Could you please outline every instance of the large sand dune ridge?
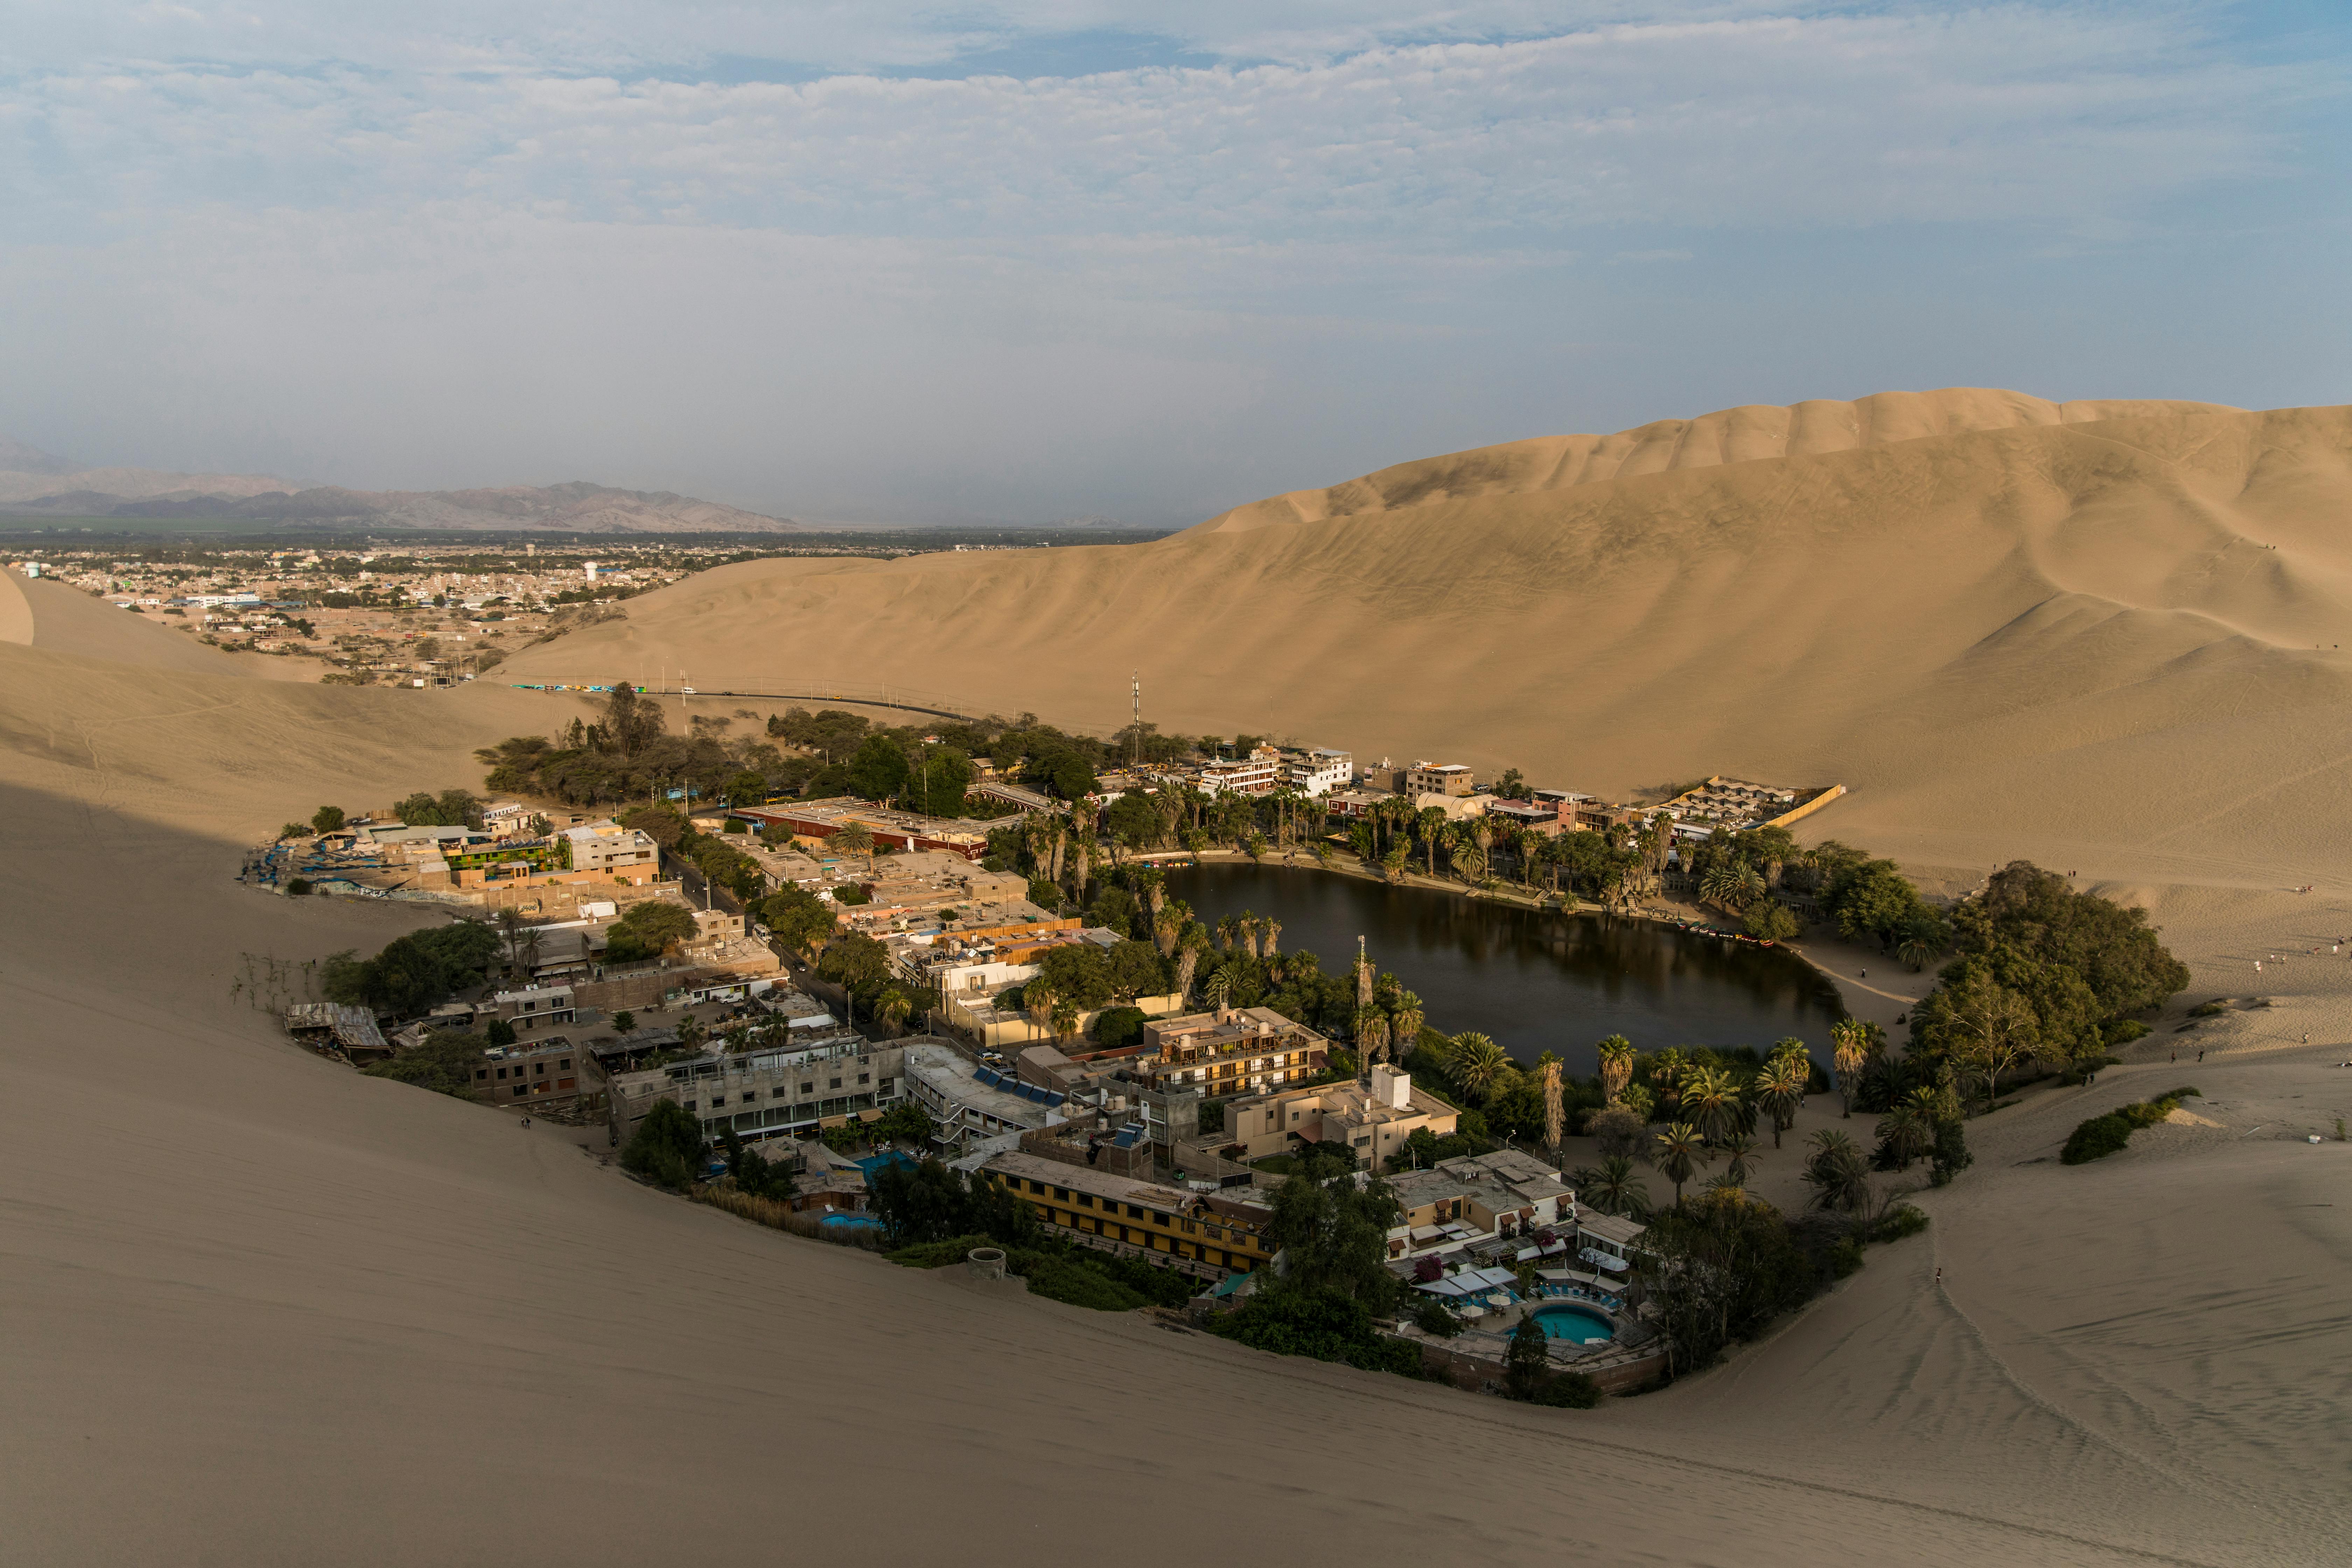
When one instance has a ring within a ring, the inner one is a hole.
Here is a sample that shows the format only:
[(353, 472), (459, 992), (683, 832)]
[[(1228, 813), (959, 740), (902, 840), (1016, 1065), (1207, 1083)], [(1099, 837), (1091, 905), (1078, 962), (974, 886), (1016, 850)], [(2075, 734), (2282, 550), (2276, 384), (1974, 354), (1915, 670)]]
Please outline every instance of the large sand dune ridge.
[[(2066, 863), (2171, 852), (2324, 870), (2346, 794), (2344, 705), (2352, 689), (2352, 414), (2342, 408), (2245, 413), (2192, 405), (2132, 405), (2107, 417), (2044, 420), (1548, 488), (1535, 482), (1444, 499), (1391, 478), (1411, 503), (1236, 531), (1227, 517), (1149, 545), (933, 554), (890, 562), (772, 561), (721, 569), (630, 603), (628, 616), (524, 652), (502, 672), (513, 681), (641, 679), (804, 692), (833, 682), (934, 692), (951, 704), (1108, 729), (1126, 720), (1129, 671), (1141, 673), (1147, 716), (1173, 731), (1254, 730), (1376, 755), (1444, 757), (1612, 795), (1715, 772), (1855, 789), (1822, 827), (1944, 862), (2031, 852)], [(1466, 458), (1420, 466), (1444, 489)]]

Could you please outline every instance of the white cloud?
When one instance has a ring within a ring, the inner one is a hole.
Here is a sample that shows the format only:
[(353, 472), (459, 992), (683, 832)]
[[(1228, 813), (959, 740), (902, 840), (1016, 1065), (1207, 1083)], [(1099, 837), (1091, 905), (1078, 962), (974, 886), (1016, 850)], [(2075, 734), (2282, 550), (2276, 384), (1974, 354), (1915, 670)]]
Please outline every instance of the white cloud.
[[(1758, 247), (1798, 247), (1824, 279), (1857, 236), (1930, 230), (1992, 255), (2194, 227), (2167, 205), (2310, 164), (2287, 115), (2344, 82), (2339, 59), (2269, 62), (2227, 49), (2173, 14), (2057, 4), (1953, 9), (1544, 5), (1209, 3), (1179, 11), (1075, 0), (956, 10), (839, 5), (452, 4), (342, 8), (265, 0), (131, 7), (26, 0), (0, 44), (0, 353), (46, 373), (0, 389), (0, 426), (80, 453), (404, 485), (588, 475), (803, 510), (997, 517), (1105, 511), (1169, 519), (1426, 450), (1541, 432), (1622, 388), (1559, 393), (1561, 361), (1598, 366), (1641, 332), (1612, 312), (1608, 285), (1716, 289)], [(1213, 62), (1081, 70), (1138, 33)], [(1640, 417), (1775, 394), (1693, 382)], [(882, 68), (1000, 61), (997, 74), (908, 78)], [(1064, 65), (1024, 72), (1018, 51), (1050, 44)], [(2022, 378), (1917, 367), (1900, 380)], [(760, 62), (850, 64), (872, 70), (772, 70)]]

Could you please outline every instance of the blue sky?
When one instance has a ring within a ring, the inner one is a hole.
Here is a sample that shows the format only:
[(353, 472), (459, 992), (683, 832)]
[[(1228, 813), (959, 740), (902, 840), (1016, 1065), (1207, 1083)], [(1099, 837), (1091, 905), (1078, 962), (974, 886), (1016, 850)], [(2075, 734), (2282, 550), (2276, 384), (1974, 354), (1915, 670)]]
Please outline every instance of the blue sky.
[(2352, 29), (2344, 6), (2027, 4), (1969, 5), (1236, 0), (1147, 7), (1100, 0), (957, 6), (415, 0), (381, 5), (16, 0), (0, 63), (0, 430), (89, 461), (278, 472), (299, 479), (404, 489), (590, 478), (824, 520), (1034, 522), (1089, 514), (1181, 525), (1244, 500), (1440, 450), (1759, 403), (1959, 384), (2011, 386), (2050, 397), (2179, 396), (2258, 406), (2347, 400)]

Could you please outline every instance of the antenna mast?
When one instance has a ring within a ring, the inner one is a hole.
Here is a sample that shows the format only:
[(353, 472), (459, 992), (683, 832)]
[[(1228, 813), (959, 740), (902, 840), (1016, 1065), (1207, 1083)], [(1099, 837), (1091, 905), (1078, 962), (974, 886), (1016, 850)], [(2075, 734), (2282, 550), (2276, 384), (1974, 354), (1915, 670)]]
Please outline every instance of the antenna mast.
[(1139, 755), (1141, 736), (1139, 669), (1131, 672), (1131, 698), (1132, 718), (1131, 726), (1133, 766), (1139, 767)]

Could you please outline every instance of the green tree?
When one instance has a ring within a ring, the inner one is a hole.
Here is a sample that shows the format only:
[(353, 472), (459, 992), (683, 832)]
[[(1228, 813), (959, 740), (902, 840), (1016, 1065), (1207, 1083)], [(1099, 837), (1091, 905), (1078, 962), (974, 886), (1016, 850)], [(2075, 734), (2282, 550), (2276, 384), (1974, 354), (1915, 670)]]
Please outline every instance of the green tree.
[(1376, 1177), (1359, 1189), (1350, 1172), (1320, 1183), (1306, 1175), (1294, 1175), (1276, 1189), (1265, 1233), (1268, 1242), (1285, 1255), (1286, 1284), (1302, 1292), (1338, 1295), (1383, 1315), (1394, 1303), (1402, 1286), (1386, 1266), (1388, 1231), (1397, 1223), (1398, 1208), (1391, 1187)]
[(1116, 988), (1112, 963), (1106, 951), (1091, 942), (1079, 942), (1049, 948), (1039, 959), (1040, 976), (1056, 994), (1080, 1012), (1093, 1011), (1110, 1000)]
[(496, 1047), (510, 1047), (517, 1043), (517, 1034), (509, 1022), (502, 1018), (493, 1018), (488, 1021), (485, 1033), (485, 1037), (489, 1046)]
[(802, 888), (789, 885), (760, 901), (756, 907), (758, 917), (780, 942), (806, 956), (814, 956), (824, 941), (831, 936), (836, 924), (835, 905)]
[(700, 1121), (674, 1100), (656, 1100), (622, 1152), (623, 1167), (649, 1181), (681, 1192), (698, 1177), (706, 1143)]
[(818, 978), (841, 987), (856, 1000), (876, 999), (891, 982), (895, 973), (887, 949), (876, 939), (861, 934), (850, 934), (828, 944), (817, 965)]
[(874, 734), (864, 740), (847, 764), (854, 793), (870, 801), (884, 802), (895, 799), (907, 789), (910, 772), (905, 750), (899, 743), (885, 735)]
[(345, 814), (340, 806), (323, 805), (317, 809), (310, 820), (310, 826), (313, 833), (321, 836), (341, 830), (346, 824)]

